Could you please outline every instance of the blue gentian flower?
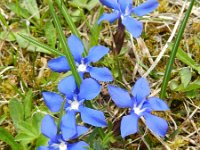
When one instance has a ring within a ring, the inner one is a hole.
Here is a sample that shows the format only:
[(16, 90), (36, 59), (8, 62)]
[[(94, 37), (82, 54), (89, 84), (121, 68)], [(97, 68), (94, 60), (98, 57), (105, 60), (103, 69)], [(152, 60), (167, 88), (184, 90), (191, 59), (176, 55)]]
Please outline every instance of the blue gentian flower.
[[(91, 125), (98, 127), (103, 127), (107, 126), (106, 120), (104, 115), (103, 112), (89, 108), (85, 106), (84, 105), (84, 101), (87, 100), (91, 100), (93, 99), (100, 93), (101, 87), (98, 83), (98, 82), (93, 79), (89, 78), (83, 80), (80, 86), (80, 89), (78, 89), (73, 76), (70, 76), (60, 81), (59, 85), (58, 83), (58, 88), (61, 93), (65, 95), (66, 99), (66, 101), (64, 109), (66, 110), (66, 114), (62, 117), (61, 124), (62, 124), (61, 129), (62, 133), (67, 133), (63, 135), (74, 135), (75, 132), (76, 134), (76, 114), (79, 113), (82, 120), (84, 122)], [(62, 104), (64, 100), (59, 94), (51, 92), (43, 92), (43, 97), (45, 102), (47, 106), (52, 112), (56, 112), (60, 111)]]
[(133, 14), (140, 17), (141, 16), (146, 15), (146, 14), (151, 12), (157, 8), (158, 6), (158, 1), (156, 0), (148, 0), (142, 4), (138, 6), (133, 8), (132, 6), (133, 0), (100, 0), (101, 3), (106, 6), (112, 9), (113, 11), (112, 13), (108, 14), (109, 13), (104, 13), (100, 18), (98, 21), (98, 25), (99, 24), (104, 20), (106, 20), (112, 23), (118, 19), (121, 19), (122, 23), (126, 28), (126, 29), (132, 36), (136, 38), (140, 36), (142, 32), (143, 28), (142, 22), (138, 21), (131, 16)]
[(166, 103), (160, 99), (156, 97), (152, 97), (148, 98), (147, 97), (150, 93), (150, 89), (147, 80), (144, 78), (139, 78), (141, 79), (137, 80), (131, 91), (132, 96), (130, 96), (128, 92), (125, 90), (115, 86), (109, 85), (108, 87), (108, 91), (111, 96), (112, 99), (116, 105), (120, 108), (130, 108), (130, 115), (125, 116), (122, 118), (121, 125), (121, 135), (123, 138), (138, 131), (138, 119), (143, 116), (145, 120), (145, 122), (147, 126), (151, 131), (160, 136), (163, 137), (165, 136), (168, 128), (168, 124), (165, 120), (161, 118), (151, 114), (152, 111), (164, 111), (169, 110), (169, 109)]
[[(104, 67), (101, 68), (97, 67), (93, 67), (89, 64), (96, 62), (109, 52), (109, 49), (103, 46), (95, 46), (90, 49), (88, 54), (84, 59), (82, 56), (83, 50), (84, 52), (84, 47), (82, 43), (79, 38), (74, 35), (71, 35), (68, 39), (68, 45), (73, 56), (75, 61), (76, 65), (78, 71), (81, 76), (82, 77), (84, 73), (89, 73), (91, 77), (99, 81), (108, 82), (113, 80), (112, 74), (109, 70), (108, 68)], [(56, 72), (66, 72), (70, 70), (69, 64), (68, 63), (66, 57), (62, 56), (57, 58), (56, 58), (49, 61), (48, 63), (48, 67), (52, 70)]]
[[(54, 120), (50, 115), (46, 115), (42, 120), (41, 131), (43, 134), (44, 135), (50, 139), (48, 143), (48, 146), (41, 146), (37, 149), (40, 150), (86, 150), (87, 147), (89, 147), (89, 145), (83, 141), (82, 141), (75, 143), (71, 143), (73, 144), (66, 142), (69, 141), (70, 139), (74, 139), (81, 135), (86, 133), (88, 130), (86, 127), (80, 126), (77, 127), (77, 133), (69, 138), (67, 139), (63, 138), (66, 137), (70, 137), (68, 136), (63, 136), (64, 134), (62, 133), (58, 133), (57, 128), (57, 126)], [(66, 134), (68, 133), (64, 133)]]

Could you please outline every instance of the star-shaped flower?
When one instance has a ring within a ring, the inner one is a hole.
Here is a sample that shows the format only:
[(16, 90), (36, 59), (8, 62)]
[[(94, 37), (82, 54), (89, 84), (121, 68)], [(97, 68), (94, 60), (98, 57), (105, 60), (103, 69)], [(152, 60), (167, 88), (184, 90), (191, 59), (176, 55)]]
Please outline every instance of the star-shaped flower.
[(121, 135), (123, 138), (138, 131), (138, 119), (143, 116), (145, 120), (145, 122), (147, 126), (151, 131), (160, 136), (163, 137), (165, 136), (168, 128), (168, 124), (165, 120), (161, 118), (151, 114), (152, 111), (164, 111), (169, 110), (169, 109), (166, 103), (162, 100), (156, 97), (152, 97), (148, 98), (147, 97), (150, 93), (150, 89), (147, 80), (144, 78), (139, 78), (141, 79), (137, 80), (131, 91), (132, 96), (130, 96), (128, 92), (125, 90), (115, 86), (109, 85), (108, 87), (108, 91), (111, 96), (112, 99), (116, 105), (120, 108), (130, 108), (130, 115), (125, 116), (122, 118), (121, 125)]
[[(76, 132), (76, 114), (79, 113), (83, 122), (98, 127), (103, 127), (107, 126), (106, 120), (104, 115), (103, 112), (89, 108), (84, 105), (84, 101), (87, 100), (91, 100), (93, 99), (100, 93), (101, 87), (98, 83), (98, 82), (93, 79), (89, 78), (83, 80), (80, 86), (80, 89), (78, 89), (73, 76), (70, 76), (60, 81), (58, 88), (61, 93), (65, 95), (66, 99), (65, 107), (64, 108), (66, 112), (66, 114), (62, 117), (61, 124), (62, 124), (61, 129), (62, 133), (67, 133), (62, 136), (69, 135), (74, 135)], [(61, 110), (62, 104), (64, 100), (59, 94), (51, 92), (43, 92), (43, 97), (45, 102), (47, 106), (52, 112), (57, 112)]]
[[(75, 135), (71, 136), (72, 135), (67, 135), (63, 136), (64, 134), (68, 134), (66, 133), (58, 133), (57, 126), (54, 120), (50, 115), (46, 115), (42, 120), (41, 131), (44, 135), (50, 139), (48, 143), (48, 146), (41, 146), (37, 149), (40, 150), (85, 150), (89, 145), (83, 141), (77, 142), (72, 144), (67, 142), (68, 141), (71, 139), (74, 139), (81, 135), (86, 133), (89, 130), (85, 127), (81, 126), (77, 126), (77, 132)], [(66, 139), (64, 137), (70, 137)]]
[(112, 23), (118, 19), (121, 19), (122, 23), (126, 28), (127, 31), (132, 34), (132, 36), (136, 38), (140, 36), (142, 32), (143, 28), (143, 26), (141, 22), (133, 18), (132, 15), (133, 14), (140, 17), (141, 16), (143, 16), (151, 12), (157, 8), (158, 6), (158, 1), (156, 0), (148, 0), (142, 4), (138, 6), (133, 8), (132, 6), (133, 0), (100, 0), (101, 3), (106, 6), (112, 9), (113, 11), (112, 13), (108, 14), (109, 13), (104, 13), (100, 18), (98, 21), (98, 25), (99, 24), (104, 20), (106, 20)]
[[(92, 47), (89, 51), (88, 55), (86, 57), (82, 57), (82, 54), (84, 50), (84, 47), (82, 43), (79, 38), (74, 35), (71, 35), (68, 39), (68, 45), (73, 56), (76, 64), (77, 69), (80, 75), (83, 76), (84, 73), (89, 73), (91, 77), (99, 81), (108, 82), (113, 80), (112, 74), (107, 67), (95, 67), (91, 66), (91, 63), (94, 63), (98, 61), (105, 55), (109, 52), (109, 49), (101, 45)], [(70, 69), (69, 65), (65, 56), (61, 56), (61, 57), (56, 58), (49, 61), (48, 63), (48, 67), (52, 70), (56, 72), (66, 72), (70, 70)]]

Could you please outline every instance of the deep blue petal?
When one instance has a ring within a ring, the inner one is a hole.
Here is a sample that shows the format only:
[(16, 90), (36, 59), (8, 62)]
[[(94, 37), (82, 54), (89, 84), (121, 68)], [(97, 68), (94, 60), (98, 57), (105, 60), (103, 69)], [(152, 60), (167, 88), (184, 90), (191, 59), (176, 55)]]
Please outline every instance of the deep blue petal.
[(146, 98), (150, 93), (150, 88), (148, 82), (145, 78), (142, 78), (138, 79), (133, 87), (131, 93), (132, 91), (132, 95), (136, 98), (137, 104), (138, 104), (145, 99), (146, 99)]
[(143, 25), (142, 22), (138, 21), (135, 19), (129, 16), (126, 16), (122, 18), (122, 23), (126, 28), (126, 29), (134, 38), (138, 38), (141, 34), (143, 29)]
[(168, 123), (166, 122), (167, 121), (161, 118), (156, 116), (149, 113), (145, 113), (147, 114), (144, 114), (145, 121), (147, 126), (151, 131), (160, 136), (163, 137), (165, 136), (168, 129)]
[[(132, 5), (133, 1), (134, 0), (118, 0), (118, 2), (120, 6), (121, 10), (123, 13), (127, 13), (127, 11), (132, 11), (131, 10), (132, 6), (133, 4)], [(130, 10), (129, 10), (129, 9), (130, 9)]]
[(70, 144), (68, 144), (68, 150), (87, 150), (88, 147), (89, 149), (89, 145), (83, 141), (81, 141), (76, 143)]
[(148, 103), (149, 103), (151, 108), (153, 109), (151, 110), (158, 111), (164, 111), (169, 110), (169, 108), (167, 104), (167, 103), (160, 99), (156, 97), (152, 97), (148, 99)]
[(58, 90), (63, 94), (65, 94), (68, 99), (72, 99), (74, 93), (77, 87), (74, 77), (72, 76), (73, 75), (69, 76), (60, 81), (58, 85)]
[(108, 87), (108, 91), (112, 99), (116, 105), (120, 108), (131, 108), (133, 105), (133, 103), (128, 92), (125, 90), (121, 88), (115, 86), (109, 85)]
[(81, 117), (83, 121), (84, 122), (91, 125), (98, 127), (103, 127), (107, 126), (106, 120), (104, 115), (103, 112), (89, 108), (83, 106), (79, 108), (81, 115)]
[(132, 11), (135, 15), (140, 16), (146, 15), (147, 14), (151, 12), (157, 8), (159, 4), (157, 0), (147, 0), (147, 1), (140, 5), (132, 9)]
[(104, 67), (100, 68), (96, 67), (91, 67), (88, 69), (91, 76), (93, 78), (99, 81), (106, 82), (108, 82), (113, 81), (113, 77), (112, 74), (108, 68)]
[(99, 24), (103, 21), (109, 21), (111, 23), (115, 22), (120, 16), (120, 15), (119, 11), (113, 11), (113, 12), (109, 14), (108, 13), (104, 13), (103, 16), (102, 14), (98, 21), (98, 25)]
[(119, 9), (118, 5), (117, 0), (100, 0), (101, 3), (106, 6), (113, 9)]
[(45, 103), (50, 110), (50, 111), (54, 112), (58, 112), (61, 108), (63, 100), (63, 99), (59, 94), (51, 92), (42, 92), (43, 98), (45, 102)]
[(126, 116), (125, 116), (122, 118), (120, 130), (121, 130), (121, 135), (123, 138), (129, 135), (136, 133), (138, 130), (138, 122), (139, 116), (134, 113), (131, 114)]
[(68, 45), (72, 54), (73, 55), (75, 60), (79, 62), (80, 62), (81, 58), (82, 58), (82, 54), (84, 50), (84, 47), (81, 41), (77, 36), (73, 35), (71, 35), (68, 39)]
[(99, 95), (101, 89), (101, 85), (96, 81), (93, 79), (89, 78), (84, 80), (83, 80), (80, 86), (80, 91), (78, 97), (79, 100), (85, 99), (88, 100), (94, 99), (95, 97)]
[(55, 72), (60, 72), (58, 73), (62, 72), (66, 72), (70, 70), (69, 64), (68, 63), (66, 57), (62, 56), (59, 57), (54, 59), (53, 59), (49, 61), (48, 62), (48, 66), (51, 70)]
[(49, 150), (47, 146), (41, 146), (36, 150)]
[(77, 131), (76, 120), (75, 112), (73, 111), (67, 111), (65, 115), (62, 117), (61, 122), (61, 127), (62, 137), (66, 140), (68, 140), (76, 135)]
[(97, 62), (99, 60), (105, 55), (109, 52), (109, 48), (108, 48), (104, 46), (98, 45), (100, 46), (95, 46), (91, 48), (89, 52), (87, 57), (85, 58), (87, 62), (87, 63), (92, 62)]
[(50, 115), (46, 115), (42, 120), (41, 129), (42, 134), (43, 134), (47, 137), (51, 139), (54, 139), (56, 137), (57, 133), (57, 126), (54, 121), (54, 120)]

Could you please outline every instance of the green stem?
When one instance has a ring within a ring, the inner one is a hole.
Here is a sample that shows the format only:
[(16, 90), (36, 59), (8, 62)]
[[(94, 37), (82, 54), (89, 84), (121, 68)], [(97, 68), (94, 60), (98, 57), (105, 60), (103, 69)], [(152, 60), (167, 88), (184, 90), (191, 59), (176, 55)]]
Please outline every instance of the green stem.
[(189, 18), (192, 8), (194, 4), (195, 0), (192, 0), (188, 9), (186, 13), (182, 23), (176, 39), (175, 40), (174, 46), (173, 46), (171, 54), (168, 62), (167, 65), (164, 76), (163, 82), (161, 88), (160, 98), (162, 99), (164, 98), (166, 94), (166, 90), (170, 77), (170, 76), (172, 69), (175, 58), (178, 48), (180, 42), (185, 28)]

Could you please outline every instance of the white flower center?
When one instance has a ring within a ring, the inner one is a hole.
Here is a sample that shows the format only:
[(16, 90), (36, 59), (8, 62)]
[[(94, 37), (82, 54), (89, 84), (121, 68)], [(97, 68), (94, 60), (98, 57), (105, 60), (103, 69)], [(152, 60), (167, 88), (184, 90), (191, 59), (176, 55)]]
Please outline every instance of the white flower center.
[(79, 103), (77, 100), (73, 100), (75, 101), (71, 101), (70, 105), (71, 103), (70, 110), (78, 110), (80, 104)]
[(87, 70), (87, 65), (86, 65), (82, 63), (83, 64), (78, 65), (77, 71), (78, 70), (80, 72), (86, 72)]
[(59, 145), (59, 150), (67, 150), (67, 145), (63, 142), (62, 141)]
[(135, 114), (140, 115), (141, 111), (142, 112), (144, 111), (142, 110), (138, 107), (134, 107), (133, 109), (135, 113)]

